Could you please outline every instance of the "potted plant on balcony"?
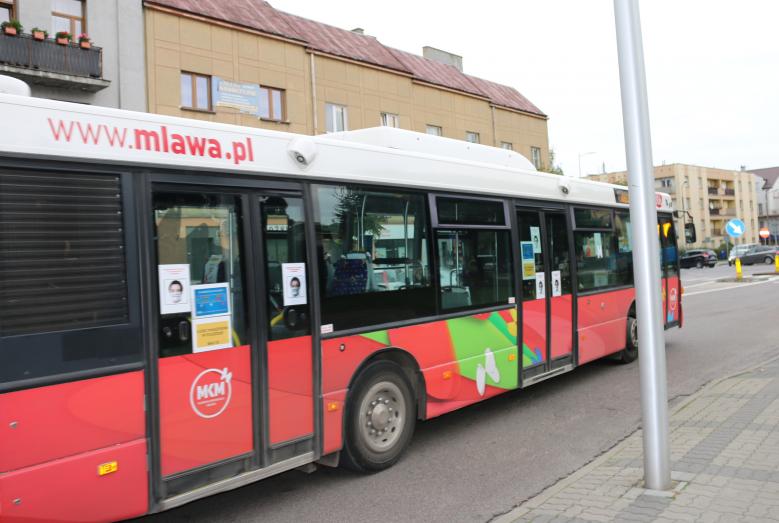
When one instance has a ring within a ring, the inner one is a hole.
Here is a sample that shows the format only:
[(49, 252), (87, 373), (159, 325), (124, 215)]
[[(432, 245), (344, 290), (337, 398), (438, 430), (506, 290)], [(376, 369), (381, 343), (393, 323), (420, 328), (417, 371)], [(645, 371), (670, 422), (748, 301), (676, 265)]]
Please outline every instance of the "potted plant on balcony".
[(42, 41), (48, 38), (48, 32), (44, 29), (42, 29), (37, 27), (33, 27), (31, 31), (32, 36), (35, 40)]
[(0, 26), (4, 34), (11, 36), (15, 36), (21, 33), (23, 29), (22, 25), (19, 21), (15, 19), (11, 19), (10, 21), (3, 22)]
[(89, 36), (85, 33), (81, 33), (78, 37), (79, 46), (83, 49), (90, 49), (91, 47), (91, 40)]
[(60, 31), (55, 34), (56, 43), (60, 45), (68, 45), (72, 38), (72, 36), (69, 32), (65, 31)]

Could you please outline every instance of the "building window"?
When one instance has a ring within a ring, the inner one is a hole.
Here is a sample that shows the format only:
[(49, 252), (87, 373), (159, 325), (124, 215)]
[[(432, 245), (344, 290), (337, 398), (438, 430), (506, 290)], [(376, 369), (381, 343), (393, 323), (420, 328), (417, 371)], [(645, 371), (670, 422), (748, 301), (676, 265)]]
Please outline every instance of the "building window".
[(531, 147), (531, 157), (533, 165), (538, 169), (542, 168), (541, 167), (541, 149), (538, 147)]
[(339, 132), (348, 130), (347, 107), (340, 105), (328, 103), (325, 104), (326, 122), (326, 132)]
[(14, 1), (4, 0), (0, 0), (0, 23), (9, 21), (12, 19), (16, 18), (15, 11)]
[(391, 113), (381, 112), (381, 125), (384, 126), (398, 128), (400, 127), (399, 115)]
[(465, 136), (466, 141), (472, 143), (480, 143), (480, 138), (479, 133), (476, 132), (466, 131)]
[(503, 142), (503, 140), (500, 144), (500, 147), (503, 149), (513, 151), (513, 144), (509, 142)]
[(86, 32), (84, 0), (53, 0), (52, 7), (52, 32), (66, 31), (76, 37), (80, 34)]
[(207, 111), (211, 111), (211, 76), (182, 72), (181, 75), (181, 108)]
[(260, 118), (277, 121), (281, 121), (285, 120), (284, 107), (285, 98), (283, 90), (273, 88), (260, 86), (259, 113)]
[(427, 126), (426, 124), (426, 132), (428, 135), (441, 136), (442, 136), (442, 127), (428, 124)]

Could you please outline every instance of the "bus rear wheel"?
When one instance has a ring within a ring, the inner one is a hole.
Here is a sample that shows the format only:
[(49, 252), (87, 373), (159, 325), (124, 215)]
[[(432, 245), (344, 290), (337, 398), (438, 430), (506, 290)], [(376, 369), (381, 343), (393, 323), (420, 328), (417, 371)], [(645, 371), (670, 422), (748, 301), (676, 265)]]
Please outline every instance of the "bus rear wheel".
[(397, 462), (409, 444), (413, 434), (416, 417), (416, 405), (410, 384), (399, 366), (389, 361), (378, 361), (371, 364), (361, 372), (353, 386), (347, 406), (345, 429), (347, 434), (341, 461), (348, 468), (363, 472), (372, 472), (385, 469)]
[(622, 363), (630, 363), (636, 360), (638, 356), (638, 326), (636, 318), (632, 315), (627, 318), (626, 347), (618, 354), (618, 360)]

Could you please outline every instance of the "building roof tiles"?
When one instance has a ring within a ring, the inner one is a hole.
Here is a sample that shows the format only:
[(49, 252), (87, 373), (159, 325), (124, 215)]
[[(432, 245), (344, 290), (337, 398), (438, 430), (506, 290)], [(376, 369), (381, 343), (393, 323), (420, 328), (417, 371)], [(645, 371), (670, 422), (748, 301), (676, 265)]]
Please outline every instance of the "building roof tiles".
[(328, 25), (277, 10), (264, 0), (145, 0), (145, 4), (165, 7), (225, 22), (257, 31), (298, 41), (315, 51), (378, 66), (410, 75), (421, 81), (485, 98), (496, 105), (545, 117), (545, 114), (514, 88), (478, 78), (465, 74), (455, 67), (406, 52), (384, 46), (374, 37)]
[(779, 179), (779, 167), (770, 167), (772, 168), (754, 169), (748, 171), (764, 179), (766, 183), (765, 184), (764, 189), (769, 189), (774, 187)]

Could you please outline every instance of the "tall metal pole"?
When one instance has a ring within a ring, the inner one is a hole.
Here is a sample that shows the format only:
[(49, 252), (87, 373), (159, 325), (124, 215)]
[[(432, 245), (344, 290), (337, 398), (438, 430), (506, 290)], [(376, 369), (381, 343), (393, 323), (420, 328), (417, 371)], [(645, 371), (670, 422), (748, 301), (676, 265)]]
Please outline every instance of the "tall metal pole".
[(624, 128), (630, 198), (630, 209), (633, 244), (633, 252), (640, 358), (639, 362), (644, 446), (645, 486), (650, 489), (667, 490), (671, 488), (665, 345), (660, 294), (661, 286), (657, 232), (657, 218), (652, 169), (651, 145), (647, 95), (638, 0), (614, 0)]

